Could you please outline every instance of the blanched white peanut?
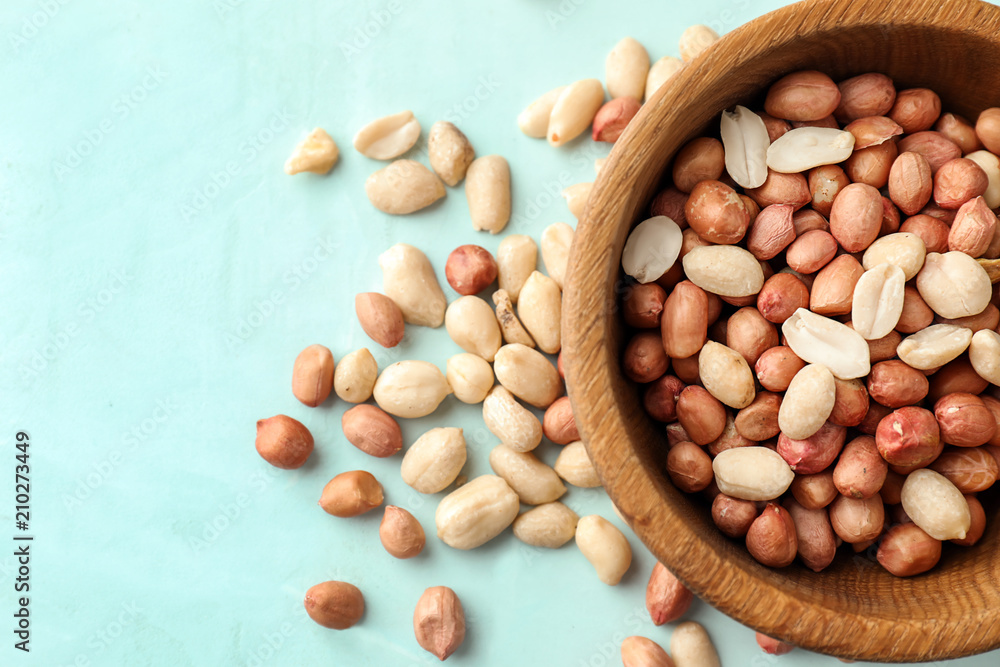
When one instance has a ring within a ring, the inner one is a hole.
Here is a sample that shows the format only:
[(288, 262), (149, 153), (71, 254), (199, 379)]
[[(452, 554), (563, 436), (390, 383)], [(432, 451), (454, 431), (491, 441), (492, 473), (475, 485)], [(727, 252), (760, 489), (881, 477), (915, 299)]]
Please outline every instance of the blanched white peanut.
[(538, 138), (545, 138), (547, 133), (550, 118), (554, 105), (566, 87), (560, 86), (549, 91), (527, 106), (518, 116), (517, 122), (521, 131), (529, 137)]
[(650, 65), (647, 51), (639, 42), (630, 37), (625, 37), (617, 44), (607, 56), (605, 66), (606, 82), (609, 94), (612, 99), (623, 97), (631, 97), (641, 101), (645, 88), (646, 80)]
[(576, 528), (579, 518), (577, 514), (560, 502), (552, 502), (540, 505), (518, 516), (513, 525), (514, 535), (523, 542), (532, 546), (547, 548), (558, 548), (574, 538)]
[(684, 270), (689, 280), (705, 291), (727, 297), (745, 297), (758, 293), (763, 285), (764, 279), (763, 271), (757, 259), (748, 251), (742, 247), (731, 245), (696, 246), (684, 256), (682, 261)]
[(315, 128), (303, 141), (299, 143), (284, 165), (285, 173), (291, 175), (306, 172), (325, 174), (329, 172), (337, 161), (339, 154), (339, 150), (336, 144), (326, 131), (321, 128)]
[(903, 309), (905, 278), (903, 270), (894, 264), (883, 263), (873, 267), (865, 272), (855, 285), (852, 304), (852, 327), (867, 340), (876, 340), (882, 338), (892, 332), (898, 322)]
[(438, 121), (432, 126), (428, 139), (428, 147), (429, 161), (432, 168), (445, 183), (450, 186), (455, 186), (464, 178), (470, 165), (475, 158), (475, 152), (466, 135), (453, 124), (446, 121)]
[(688, 62), (694, 59), (710, 46), (719, 40), (719, 35), (712, 29), (705, 25), (696, 24), (689, 27), (682, 33), (679, 42), (679, 52), (681, 57), (684, 62)]
[(964, 327), (946, 324), (936, 324), (928, 327), (903, 339), (897, 347), (897, 354), (901, 360), (910, 366), (919, 370), (928, 370), (940, 367), (958, 357), (969, 347), (972, 337), (972, 331)]
[(916, 234), (905, 232), (898, 232), (881, 237), (873, 242), (864, 253), (862, 263), (864, 269), (869, 270), (882, 263), (888, 263), (899, 267), (903, 272), (905, 280), (908, 281), (915, 277), (923, 266), (926, 254), (926, 247), (924, 241)]
[(825, 366), (818, 364), (809, 364), (797, 372), (788, 387), (779, 408), (778, 417), (779, 428), (786, 436), (795, 440), (803, 440), (813, 435), (825, 424), (833, 409), (836, 392), (836, 386), (833, 374)]
[(595, 569), (600, 580), (607, 585), (617, 585), (631, 564), (632, 552), (627, 539), (614, 525), (598, 515), (590, 515), (581, 518), (577, 524), (575, 538), (579, 549)]
[(544, 266), (549, 276), (556, 282), (560, 289), (563, 289), (570, 250), (574, 236), (574, 229), (565, 223), (559, 222), (551, 225), (544, 230), (541, 236), (541, 253)]
[(927, 468), (923, 468), (911, 472), (904, 482), (901, 493), (901, 501), (903, 509), (916, 525), (933, 538), (941, 540), (964, 539), (971, 526), (971, 516), (968, 504), (963, 495), (954, 484), (941, 474)]
[(550, 145), (558, 147), (564, 145), (584, 132), (590, 124), (604, 100), (604, 91), (601, 82), (596, 79), (585, 79), (576, 82), (565, 88), (555, 102), (549, 120), (547, 130), (547, 138)]
[(410, 245), (400, 243), (393, 246), (380, 255), (379, 264), (383, 273), (383, 290), (400, 308), (407, 323), (437, 328), (443, 323), (447, 301), (428, 258), (422, 251)]
[(695, 622), (688, 621), (680, 624), (674, 629), (671, 637), (670, 652), (677, 667), (721, 667), (720, 659), (716, 650), (703, 626)]
[(989, 303), (992, 295), (992, 286), (988, 275), (983, 267), (971, 257), (963, 252), (952, 251), (941, 254), (932, 252), (926, 256), (924, 264), (916, 278), (918, 291), (925, 302), (934, 312), (944, 318), (951, 319), (980, 314)]
[(799, 307), (782, 325), (782, 332), (793, 352), (800, 358), (809, 363), (821, 364), (827, 367), (835, 377), (846, 380), (867, 376), (870, 370), (870, 352), (868, 344), (859, 333), (841, 323)]
[(493, 361), (496, 353), (502, 344), (501, 332), (493, 310), (486, 301), (477, 296), (468, 295), (459, 297), (448, 306), (445, 316), (445, 326), (451, 339), (466, 351), (477, 355), (489, 362)]
[(719, 453), (712, 462), (715, 480), (721, 492), (729, 496), (745, 500), (764, 501), (780, 497), (790, 486), (795, 476), (788, 464), (778, 453), (766, 447), (752, 446), (732, 448)]
[(488, 155), (475, 159), (469, 166), (466, 174), (465, 189), (473, 229), (496, 234), (503, 230), (509, 221), (511, 208), (510, 172), (506, 159), (498, 155)]
[(371, 397), (378, 374), (377, 363), (367, 348), (362, 348), (348, 354), (336, 365), (334, 375), (334, 391), (341, 399), (351, 403), (361, 403), (367, 401)]
[(535, 342), (525, 329), (515, 313), (509, 294), (503, 289), (498, 289), (493, 295), (496, 317), (505, 343), (519, 343), (534, 348)]
[(462, 353), (452, 356), (448, 361), (446, 367), (446, 378), (456, 397), (461, 401), (468, 404), (477, 404), (483, 402), (490, 390), (494, 385), (494, 376), (490, 364), (484, 359), (476, 354)]
[(557, 353), (561, 346), (561, 291), (555, 280), (535, 270), (522, 287), (517, 308), (517, 314), (522, 324), (534, 340), (540, 350), (546, 353), (553, 354)]
[(974, 162), (981, 167), (986, 174), (988, 179), (988, 185), (986, 190), (982, 195), (988, 207), (994, 209), (1000, 206), (1000, 158), (986, 150), (978, 150), (963, 156)]
[(369, 158), (381, 160), (390, 160), (404, 153), (414, 146), (419, 137), (421, 129), (419, 123), (410, 110), (380, 118), (363, 127), (356, 135), (353, 142), (355, 149)]
[(683, 240), (683, 234), (676, 222), (666, 216), (655, 216), (640, 223), (631, 232), (625, 244), (622, 255), (622, 266), (626, 274), (644, 284), (657, 280), (673, 266), (679, 255)]
[(774, 171), (781, 173), (801, 173), (820, 166), (842, 162), (851, 156), (856, 140), (852, 133), (834, 128), (810, 127), (802, 127), (790, 130), (774, 141), (767, 150), (767, 166)]
[(496, 257), (498, 268), (498, 280), (499, 288), (505, 290), (509, 295), (512, 303), (517, 304), (521, 288), (531, 274), (536, 269), (538, 249), (534, 240), (525, 235), (512, 235), (503, 239), (499, 245)]
[(533, 453), (516, 451), (500, 443), (491, 452), (489, 458), (490, 465), (496, 474), (503, 478), (519, 497), (523, 504), (538, 505), (555, 501), (566, 493), (566, 488), (554, 470), (536, 457)]
[(969, 359), (976, 373), (982, 378), (995, 385), (1000, 386), (1000, 333), (984, 328), (973, 335), (969, 348)]
[(651, 66), (647, 75), (645, 89), (645, 100), (648, 101), (656, 91), (684, 66), (684, 62), (674, 56), (664, 56), (658, 60)]
[(593, 182), (584, 182), (572, 185), (566, 188), (562, 192), (562, 196), (566, 200), (567, 206), (571, 214), (578, 220), (581, 218), (586, 206), (591, 191), (593, 186)]
[(563, 479), (574, 486), (585, 488), (593, 488), (601, 486), (600, 479), (582, 441), (576, 441), (565, 446), (558, 456), (554, 466), (555, 471)]
[(436, 366), (428, 362), (417, 360), (407, 360), (390, 365), (379, 375), (373, 390), (374, 399), (380, 408), (396, 417), (411, 418), (422, 417), (431, 414), (451, 391), (446, 378)]
[(480, 546), (505, 530), (517, 517), (519, 510), (519, 500), (517, 495), (503, 479), (494, 475), (483, 475), (466, 483), (443, 498), (437, 508), (435, 516), (438, 537), (451, 547), (459, 549), (471, 549)]
[(546, 408), (562, 394), (562, 383), (556, 368), (538, 351), (520, 344), (508, 344), (500, 348), (495, 357), (494, 372), (499, 382), (513, 395), (538, 408)]
[(483, 418), (488, 429), (506, 445), (515, 451), (526, 452), (535, 449), (541, 441), (543, 433), (542, 424), (533, 413), (518, 403), (510, 392), (502, 386), (493, 386), (483, 402)]
[(434, 173), (421, 163), (407, 159), (400, 159), (371, 174), (366, 181), (365, 190), (370, 202), (379, 210), (392, 215), (406, 215), (427, 207), (446, 195), (444, 184)]
[(704, 387), (712, 396), (731, 408), (742, 409), (752, 402), (756, 394), (753, 374), (746, 360), (741, 354), (726, 346), (713, 341), (707, 341), (700, 351), (698, 359), (698, 368), (699, 376)]
[(743, 106), (737, 105), (733, 112), (725, 111), (721, 115), (720, 132), (724, 148), (726, 170), (736, 183), (745, 188), (756, 188), (763, 185), (767, 177), (767, 156), (770, 141), (766, 126), (760, 116)]
[(429, 430), (418, 438), (407, 450), (402, 461), (400, 471), (403, 481), (420, 493), (431, 494), (442, 491), (455, 481), (466, 461), (467, 455), (466, 442), (461, 428), (446, 428), (442, 427)]

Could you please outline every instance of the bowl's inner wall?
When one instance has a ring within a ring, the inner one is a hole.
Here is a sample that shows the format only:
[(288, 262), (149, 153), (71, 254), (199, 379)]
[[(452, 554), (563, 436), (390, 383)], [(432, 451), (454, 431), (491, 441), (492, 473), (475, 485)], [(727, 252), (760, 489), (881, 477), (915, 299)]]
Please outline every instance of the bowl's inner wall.
[[(625, 331), (619, 318), (614, 315), (596, 320), (607, 343), (585, 366), (611, 368), (612, 395), (608, 399), (630, 432), (610, 443), (590, 444), (613, 499), (629, 517), (635, 530), (653, 551), (710, 602), (732, 614), (734, 602), (720, 581), (730, 576), (719, 568), (716, 581), (705, 581), (704, 564), (685, 565), (685, 555), (694, 547), (710, 549), (714, 564), (737, 569), (749, 579), (762, 579), (806, 605), (836, 609), (859, 620), (882, 618), (901, 623), (922, 618), (942, 618), (959, 598), (960, 613), (981, 619), (980, 632), (962, 639), (966, 649), (927, 649), (916, 656), (924, 659), (965, 654), (1000, 644), (997, 621), (997, 592), (1000, 588), (1000, 515), (994, 503), (985, 537), (977, 548), (946, 547), (942, 563), (929, 574), (909, 579), (895, 578), (876, 563), (873, 550), (857, 555), (842, 553), (833, 567), (815, 574), (797, 564), (780, 571), (759, 566), (741, 545), (724, 537), (714, 526), (704, 498), (689, 498), (675, 489), (664, 473), (665, 448), (663, 430), (644, 414), (640, 394), (621, 374), (619, 360)], [(786, 34), (767, 42), (766, 35), (742, 35), (757, 50), (737, 69), (726, 70), (726, 59), (712, 56), (722, 45), (688, 67), (673, 87), (680, 92), (658, 96), (640, 118), (646, 137), (653, 137), (652, 149), (637, 157), (631, 145), (612, 155), (616, 175), (626, 184), (620, 193), (609, 192), (617, 211), (603, 213), (592, 200), (594, 223), (615, 226), (599, 268), (614, 277), (595, 284), (605, 291), (606, 312), (614, 313), (623, 282), (618, 259), (631, 225), (646, 217), (649, 204), (675, 152), (689, 140), (705, 132), (716, 134), (719, 112), (740, 102), (759, 109), (767, 86), (786, 72), (816, 68), (839, 80), (864, 72), (881, 71), (894, 79), (898, 89), (927, 86), (940, 94), (944, 109), (974, 119), (982, 108), (1000, 105), (1000, 50), (995, 42), (964, 29), (909, 23), (846, 28), (836, 24), (800, 37), (797, 25), (785, 25)], [(840, 643), (832, 636), (821, 648), (845, 656), (867, 655), (871, 659), (916, 659), (899, 647), (879, 653), (864, 645)], [(761, 612), (794, 636), (797, 610), (766, 610)], [(665, 536), (660, 525), (665, 504), (669, 519), (690, 526), (690, 533)], [(656, 493), (643, 497), (626, 497), (628, 488), (648, 487), (651, 480)], [(995, 11), (967, 18), (998, 23)], [(632, 446), (627, 456), (611, 451)], [(631, 126), (626, 138), (641, 131)], [(645, 472), (635, 471), (636, 460)], [(753, 607), (753, 599), (741, 603)]]

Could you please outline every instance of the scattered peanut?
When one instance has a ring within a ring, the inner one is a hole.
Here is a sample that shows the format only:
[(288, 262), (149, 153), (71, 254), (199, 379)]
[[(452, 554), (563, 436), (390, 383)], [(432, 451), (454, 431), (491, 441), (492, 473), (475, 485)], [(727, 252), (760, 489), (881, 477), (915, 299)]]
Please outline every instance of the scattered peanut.
[(339, 155), (339, 150), (336, 144), (326, 131), (321, 128), (315, 128), (303, 141), (298, 144), (292, 154), (285, 163), (284, 168), (286, 174), (293, 175), (304, 172), (310, 172), (320, 174), (327, 174), (337, 162)]
[(614, 525), (598, 515), (591, 515), (580, 518), (575, 535), (576, 545), (595, 569), (599, 578), (603, 583), (613, 586), (618, 584), (631, 564), (632, 552), (627, 539)]

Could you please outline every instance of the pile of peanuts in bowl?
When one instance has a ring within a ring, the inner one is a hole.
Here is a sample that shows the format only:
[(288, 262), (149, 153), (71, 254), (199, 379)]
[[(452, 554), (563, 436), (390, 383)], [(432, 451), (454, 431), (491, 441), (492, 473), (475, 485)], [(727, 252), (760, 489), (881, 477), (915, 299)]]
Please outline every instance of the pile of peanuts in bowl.
[(872, 72), (837, 82), (819, 71), (799, 71), (780, 78), (768, 89), (762, 111), (739, 106), (721, 113), (717, 135), (694, 138), (677, 153), (666, 186), (652, 200), (649, 216), (630, 231), (621, 259), (630, 283), (622, 295), (622, 315), (630, 333), (623, 355), (623, 373), (640, 386), (646, 413), (666, 428), (668, 475), (680, 490), (708, 498), (714, 522), (727, 537), (743, 541), (757, 562), (779, 569), (798, 559), (815, 572), (830, 566), (842, 544), (854, 552), (875, 551), (880, 565), (901, 578), (927, 572), (939, 562), (945, 542), (971, 547), (985, 532), (986, 514), (976, 495), (991, 488), (1000, 473), (1000, 401), (990, 395), (1000, 384), (1000, 294), (994, 286), (1000, 254), (1000, 108), (985, 109), (974, 122), (952, 113), (934, 91), (924, 88), (898, 90), (890, 77)]

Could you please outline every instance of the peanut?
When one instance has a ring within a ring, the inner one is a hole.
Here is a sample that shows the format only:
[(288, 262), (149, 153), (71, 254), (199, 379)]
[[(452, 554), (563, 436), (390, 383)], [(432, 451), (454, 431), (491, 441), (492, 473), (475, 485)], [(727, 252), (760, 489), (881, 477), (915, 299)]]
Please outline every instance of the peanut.
[(340, 630), (347, 629), (356, 624), (364, 614), (364, 599), (360, 590), (352, 584), (340, 581), (327, 581), (311, 587), (307, 592), (304, 598), (304, 606), (310, 618), (323, 627)]
[(494, 475), (483, 475), (468, 482), (443, 498), (438, 505), (435, 516), (438, 537), (451, 547), (465, 550), (475, 548), (494, 538), (509, 526), (517, 516), (519, 508), (518, 496), (503, 479)]
[(324, 488), (319, 503), (323, 510), (334, 516), (345, 518), (357, 516), (381, 505), (383, 501), (383, 492), (382, 487), (374, 477), (366, 471), (357, 470), (342, 473), (334, 477)]
[(495, 313), (505, 343), (519, 343), (534, 348), (535, 342), (525, 329), (515, 313), (509, 294), (503, 289), (497, 289), (492, 296), (495, 306)]
[(566, 445), (580, 439), (569, 397), (563, 396), (550, 405), (544, 414), (543, 423), (543, 432), (548, 439), (557, 445)]
[(745, 500), (771, 500), (779, 497), (787, 490), (795, 475), (783, 458), (775, 452), (765, 447), (752, 446), (732, 449), (719, 453), (713, 461), (713, 470), (716, 482), (721, 492), (732, 497)]
[(378, 369), (376, 361), (367, 348), (361, 348), (345, 356), (336, 366), (333, 379), (334, 390), (339, 398), (350, 403), (363, 403), (371, 397), (378, 374)]
[(795, 524), (787, 510), (771, 501), (751, 525), (746, 536), (746, 545), (749, 552), (758, 562), (769, 567), (780, 568), (791, 564), (797, 554), (798, 546)]
[(483, 417), (487, 428), (505, 444), (515, 451), (527, 452), (532, 450), (540, 443), (543, 432), (543, 426), (532, 413), (517, 402), (508, 390), (501, 386), (494, 386), (489, 392), (483, 402)]
[(425, 546), (426, 538), (422, 527), (415, 517), (407, 510), (387, 504), (379, 530), (380, 541), (389, 554), (398, 559), (406, 559), (414, 557), (420, 554)]
[(879, 422), (875, 437), (879, 452), (889, 464), (902, 467), (919, 467), (927, 465), (940, 455), (943, 447), (940, 438), (940, 431), (933, 412), (912, 405), (895, 410)]
[(679, 52), (683, 61), (686, 62), (693, 60), (719, 39), (719, 35), (709, 27), (704, 25), (697, 24), (689, 27), (682, 33), (679, 42)]
[(395, 347), (403, 338), (405, 331), (404, 317), (401, 309), (393, 300), (386, 296), (375, 292), (356, 294), (355, 301), (355, 308), (357, 316), (362, 328), (369, 337), (383, 347), (388, 348)]
[(897, 348), (897, 353), (902, 361), (915, 368), (921, 370), (928, 370), (940, 367), (962, 354), (969, 346), (972, 336), (971, 330), (954, 325), (938, 324), (927, 327), (903, 339)]
[(897, 324), (903, 308), (905, 280), (903, 270), (894, 264), (882, 263), (866, 271), (859, 279), (854, 290), (852, 313), (853, 328), (867, 340), (880, 339), (892, 332)]
[(631, 564), (632, 553), (627, 539), (614, 525), (598, 515), (590, 515), (581, 518), (577, 525), (575, 537), (577, 546), (596, 571), (599, 579), (604, 583), (612, 586), (617, 585)]
[(678, 625), (672, 632), (670, 644), (670, 650), (677, 667), (720, 667), (721, 664), (716, 650), (703, 626), (695, 622), (689, 621)]
[(529, 452), (518, 452), (502, 444), (492, 450), (489, 457), (490, 466), (517, 494), (523, 504), (539, 505), (555, 501), (565, 493), (566, 489), (555, 470), (539, 460), (535, 455)]
[(513, 395), (538, 408), (547, 408), (562, 392), (562, 385), (558, 372), (542, 354), (535, 350), (519, 344), (509, 344), (501, 347), (495, 357), (494, 372), (498, 381)]
[(321, 345), (311, 345), (303, 350), (297, 357), (293, 368), (292, 387), (293, 395), (301, 402), (310, 407), (316, 407), (324, 402), (328, 397), (332, 390), (335, 367), (333, 356), (329, 349)]
[(342, 429), (347, 440), (353, 445), (369, 455), (381, 458), (392, 456), (402, 448), (402, 435), (399, 425), (391, 416), (374, 406), (365, 404), (352, 407), (342, 415)]
[(932, 470), (924, 468), (913, 471), (907, 477), (902, 489), (901, 498), (903, 508), (914, 523), (930, 536), (938, 540), (961, 539), (965, 537), (971, 526), (971, 516), (968, 504), (962, 494), (947, 478)]
[(510, 170), (506, 159), (498, 155), (488, 155), (474, 159), (466, 172), (465, 189), (473, 229), (497, 234), (503, 230), (509, 220), (511, 207), (510, 178)]
[(935, 566), (941, 558), (941, 541), (931, 537), (914, 523), (905, 523), (891, 527), (881, 539), (877, 554), (877, 560), (884, 568), (894, 575), (900, 577), (912, 576), (926, 572)]
[(667, 455), (666, 470), (671, 480), (677, 488), (687, 493), (693, 493), (706, 489), (713, 480), (712, 459), (702, 448), (692, 442), (682, 443), (672, 446)]
[(802, 440), (815, 434), (824, 424), (832, 411), (835, 399), (835, 384), (833, 375), (826, 367), (818, 364), (809, 364), (798, 372), (792, 380), (781, 403), (778, 415), (778, 423), (781, 431), (789, 438), (796, 440)]
[(546, 138), (549, 122), (553, 107), (566, 87), (562, 86), (549, 91), (527, 106), (518, 116), (517, 123), (523, 133), (530, 137), (537, 138)]
[(807, 509), (792, 498), (787, 498), (784, 502), (784, 507), (789, 514), (795, 527), (797, 550), (797, 554), (804, 564), (816, 573), (824, 569), (833, 561), (836, 554), (836, 541), (827, 510), (823, 508), (817, 509)]
[(422, 417), (431, 414), (452, 391), (445, 377), (437, 367), (425, 361), (409, 360), (395, 363), (383, 370), (376, 381), (373, 391), (373, 397), (380, 408), (397, 417), (410, 418)]
[(447, 121), (438, 121), (431, 128), (428, 139), (429, 162), (432, 168), (446, 184), (453, 187), (465, 178), (468, 168), (475, 158), (475, 152), (466, 135), (453, 124)]
[(547, 136), (549, 144), (556, 147), (564, 145), (584, 132), (590, 124), (604, 100), (604, 88), (597, 79), (584, 79), (571, 84), (562, 91), (553, 105), (547, 128)]
[(310, 172), (320, 174), (325, 174), (329, 172), (338, 160), (339, 150), (336, 144), (326, 131), (317, 127), (301, 142), (297, 146), (284, 165), (285, 174), (293, 175), (303, 172)]
[(465, 403), (470, 404), (482, 403), (487, 395), (494, 385), (494, 377), (492, 368), (486, 360), (479, 356), (469, 353), (462, 353), (453, 356), (448, 359), (446, 367), (446, 379), (456, 398)]
[(654, 566), (649, 579), (646, 590), (646, 607), (654, 624), (658, 626), (678, 620), (686, 613), (693, 601), (693, 593), (689, 590), (665, 567), (658, 561)]
[(973, 367), (980, 377), (995, 385), (1000, 386), (1000, 336), (997, 332), (984, 329), (975, 333), (972, 337), (969, 348), (969, 359)]
[(383, 285), (385, 294), (397, 304), (402, 312), (404, 320), (412, 324), (437, 328), (443, 323), (447, 301), (426, 255), (415, 247), (405, 244), (396, 244), (379, 256), (379, 264), (383, 272)]
[(867, 498), (857, 498), (841, 495), (835, 499), (829, 508), (829, 513), (831, 525), (835, 533), (846, 542), (853, 544), (874, 540), (882, 531), (885, 523), (884, 504), (878, 492)]
[(631, 231), (622, 252), (622, 267), (626, 274), (634, 278), (641, 284), (653, 282), (665, 274), (675, 263), (680, 254), (684, 236), (678, 224), (666, 216), (655, 216), (642, 222)]
[[(550, 354), (556, 354), (561, 346), (561, 291), (556, 281), (534, 270), (521, 288), (517, 309), (517, 314), (524, 327), (534, 340), (541, 351)], [(499, 329), (497, 329), (497, 337), (499, 340)], [(492, 325), (496, 327), (495, 320)]]
[(391, 160), (406, 152), (414, 146), (421, 132), (420, 124), (415, 118), (412, 112), (407, 110), (375, 120), (363, 127), (354, 138), (353, 144), (356, 150), (369, 158), (381, 160)]
[(461, 428), (433, 428), (422, 435), (409, 447), (403, 458), (400, 470), (403, 481), (420, 493), (430, 494), (442, 491), (455, 481), (466, 461), (467, 455), (466, 442)]
[(713, 500), (712, 507), (712, 517), (715, 524), (726, 536), (736, 539), (744, 538), (750, 526), (759, 514), (755, 502), (731, 497), (723, 493), (719, 493)]
[(622, 642), (620, 651), (624, 667), (675, 667), (675, 663), (660, 645), (647, 638), (638, 636), (631, 636), (625, 638)]
[(443, 661), (453, 654), (464, 641), (466, 630), (465, 614), (460, 600), (452, 589), (442, 586), (427, 588), (419, 599), (414, 611), (413, 622), (415, 637), (420, 646)]
[(773, 84), (768, 90), (764, 105), (767, 113), (774, 117), (792, 121), (813, 121), (822, 119), (832, 114), (841, 103), (841, 92), (835, 83), (825, 74), (815, 71), (800, 71), (785, 76)]
[(544, 230), (541, 237), (541, 251), (543, 263), (548, 274), (556, 283), (560, 289), (564, 288), (570, 249), (574, 235), (573, 229), (567, 223), (555, 223)]
[(866, 376), (870, 370), (870, 358), (867, 344), (860, 334), (836, 321), (816, 314), (804, 309), (799, 309), (782, 324), (782, 331), (794, 353), (806, 362), (825, 365), (837, 378), (850, 379)]
[(577, 524), (580, 519), (575, 512), (559, 502), (552, 502), (540, 505), (519, 515), (513, 524), (513, 534), (521, 541), (531, 546), (556, 549), (562, 546), (574, 538)]
[(392, 215), (403, 215), (412, 213), (425, 208), (445, 196), (445, 188), (439, 177), (422, 164), (413, 160), (403, 159), (395, 161), (370, 175), (365, 184), (365, 191), (372, 205), (379, 210)]
[(445, 273), (447, 281), (452, 288), (461, 295), (475, 295), (487, 288), (497, 277), (498, 272), (497, 263), (486, 249), (476, 245), (461, 245), (450, 253), (446, 262)]
[(731, 408), (742, 409), (751, 403), (755, 395), (755, 389), (753, 373), (743, 356), (730, 348), (709, 340), (704, 346), (698, 356), (698, 372), (705, 389), (714, 397)]
[(451, 339), (467, 352), (478, 355), (488, 362), (492, 362), (503, 343), (500, 328), (492, 309), (486, 301), (477, 296), (461, 296), (449, 305), (445, 314), (445, 326)]
[(310, 456), (314, 448), (313, 436), (305, 426), (293, 418), (283, 415), (257, 421), (255, 448), (262, 458), (273, 466), (284, 469), (295, 469), (301, 467)]
[(517, 303), (521, 288), (536, 267), (538, 250), (536, 244), (530, 237), (523, 235), (512, 235), (505, 238), (498, 247), (497, 256), (499, 287), (508, 293), (512, 302)]

